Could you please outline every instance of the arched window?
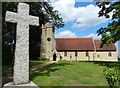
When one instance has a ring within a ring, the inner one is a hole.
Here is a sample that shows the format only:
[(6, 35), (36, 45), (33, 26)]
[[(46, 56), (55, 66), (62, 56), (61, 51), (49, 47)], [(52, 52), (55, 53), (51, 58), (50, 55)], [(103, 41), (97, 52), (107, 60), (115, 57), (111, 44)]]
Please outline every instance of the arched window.
[(110, 57), (113, 55), (111, 54), (113, 53), (109, 52), (108, 55)]
[(100, 56), (98, 53), (97, 57), (99, 58)]
[(87, 50), (86, 52), (86, 56), (89, 56), (89, 52)]
[(64, 55), (65, 56), (67, 56), (67, 52), (65, 50)]
[(79, 56), (78, 55), (77, 50), (75, 53), (75, 57)]

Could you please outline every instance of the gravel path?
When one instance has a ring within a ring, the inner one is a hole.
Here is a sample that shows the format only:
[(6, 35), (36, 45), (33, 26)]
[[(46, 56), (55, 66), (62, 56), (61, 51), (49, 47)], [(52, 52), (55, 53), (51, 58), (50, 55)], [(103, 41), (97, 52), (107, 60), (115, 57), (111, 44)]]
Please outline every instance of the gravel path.
[(30, 69), (30, 73), (31, 73), (40, 69), (48, 65), (56, 62), (57, 61), (50, 61), (48, 62), (34, 66)]

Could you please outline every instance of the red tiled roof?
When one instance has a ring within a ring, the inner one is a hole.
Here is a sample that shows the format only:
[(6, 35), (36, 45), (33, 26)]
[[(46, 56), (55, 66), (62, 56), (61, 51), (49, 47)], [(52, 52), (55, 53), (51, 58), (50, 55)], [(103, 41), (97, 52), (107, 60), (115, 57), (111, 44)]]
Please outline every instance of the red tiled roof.
[(92, 42), (92, 38), (55, 38), (56, 42), (56, 49), (59, 50), (94, 50), (93, 43)]
[(101, 48), (100, 47), (101, 40), (94, 40), (96, 48), (96, 50), (116, 50), (116, 48), (114, 44), (112, 43), (110, 44), (112, 45)]
[[(56, 42), (56, 49), (59, 50), (86, 50), (84, 51), (94, 50), (94, 48), (92, 38), (55, 38)], [(100, 46), (101, 40), (94, 40), (96, 48), (96, 50), (100, 50), (104, 51), (111, 50), (116, 50), (116, 48), (114, 44), (112, 42), (112, 45), (106, 47), (100, 48)]]

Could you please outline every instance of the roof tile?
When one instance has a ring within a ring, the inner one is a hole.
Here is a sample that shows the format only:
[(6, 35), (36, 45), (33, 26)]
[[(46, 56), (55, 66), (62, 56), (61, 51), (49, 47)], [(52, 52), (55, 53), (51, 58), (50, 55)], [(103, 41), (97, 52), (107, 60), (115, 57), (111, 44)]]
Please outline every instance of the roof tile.
[(105, 46), (107, 47), (100, 48), (101, 40), (94, 40), (96, 48), (96, 50), (116, 50), (116, 48), (114, 44), (112, 42), (110, 46)]
[(59, 50), (94, 50), (92, 42), (92, 38), (55, 38), (56, 42), (56, 49)]
[[(86, 50), (84, 51), (94, 50), (94, 48), (92, 38), (55, 38), (56, 42), (56, 49), (59, 50)], [(105, 51), (110, 50), (116, 50), (116, 48), (114, 44), (112, 42), (112, 45), (106, 47), (100, 48), (100, 46), (101, 40), (94, 40), (96, 48), (96, 50), (100, 50), (104, 51), (107, 50)]]

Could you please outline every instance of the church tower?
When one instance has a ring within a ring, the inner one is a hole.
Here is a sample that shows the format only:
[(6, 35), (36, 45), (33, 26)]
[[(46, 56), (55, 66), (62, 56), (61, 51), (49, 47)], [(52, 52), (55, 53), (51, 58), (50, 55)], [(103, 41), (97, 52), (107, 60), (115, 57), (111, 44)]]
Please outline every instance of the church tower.
[(53, 43), (54, 39), (53, 41), (54, 37), (53, 27), (52, 23), (47, 23), (44, 25), (42, 25), (42, 30), (41, 43), (40, 55), (40, 59), (51, 59), (52, 57)]

